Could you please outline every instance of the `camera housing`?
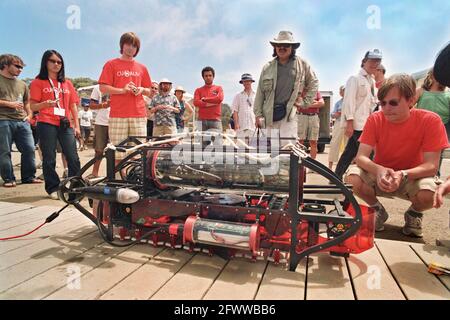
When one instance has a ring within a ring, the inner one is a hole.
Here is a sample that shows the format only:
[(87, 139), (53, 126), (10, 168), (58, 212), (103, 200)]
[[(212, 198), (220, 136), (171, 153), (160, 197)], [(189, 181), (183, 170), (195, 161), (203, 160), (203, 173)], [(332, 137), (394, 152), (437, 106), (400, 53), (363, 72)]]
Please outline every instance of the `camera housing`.
[(65, 130), (69, 128), (70, 128), (70, 122), (68, 118), (66, 117), (61, 117), (60, 120), (60, 129)]

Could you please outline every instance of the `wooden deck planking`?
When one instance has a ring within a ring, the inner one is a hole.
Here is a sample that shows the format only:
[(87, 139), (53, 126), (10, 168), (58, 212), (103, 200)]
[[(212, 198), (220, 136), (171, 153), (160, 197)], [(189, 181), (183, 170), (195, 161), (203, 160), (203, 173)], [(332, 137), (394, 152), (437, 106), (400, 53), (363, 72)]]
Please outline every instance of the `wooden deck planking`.
[[(14, 250), (18, 248), (26, 246), (49, 237), (51, 235), (59, 232), (64, 229), (66, 229), (79, 222), (87, 219), (83, 216), (74, 216), (65, 220), (58, 221), (58, 219), (44, 226), (32, 234), (23, 238), (16, 239), (7, 241), (0, 241), (0, 255), (7, 252)], [(7, 236), (11, 235), (22, 234), (31, 231), (30, 226), (17, 226), (19, 227), (9, 230), (13, 233), (8, 233)]]
[(226, 261), (217, 256), (210, 257), (209, 255), (202, 253), (198, 253), (172, 278), (158, 291), (150, 298), (153, 300), (198, 300), (202, 299), (214, 282), (226, 264)]
[[(38, 207), (25, 210), (20, 212), (28, 215), (19, 217), (14, 215), (9, 215), (10, 219), (2, 221), (0, 221), (0, 237), (4, 236), (9, 234), (9, 230), (16, 228), (18, 226), (26, 226), (30, 229), (32, 229), (43, 223), (48, 216), (52, 213), (58, 210), (58, 208), (47, 206), (43, 207)], [(68, 207), (58, 218), (53, 221), (62, 221), (73, 217), (75, 212), (74, 209), (69, 210)]]
[[(184, 250), (178, 250), (166, 249), (157, 255), (156, 255), (141, 267), (130, 275), (124, 280), (120, 282), (99, 298), (102, 300), (147, 300), (152, 296), (168, 282), (189, 260), (193, 258), (192, 254)], [(143, 246), (148, 246), (144, 244)]]
[(349, 273), (344, 258), (330, 256), (328, 253), (318, 253), (309, 257), (308, 262), (308, 270), (306, 282), (306, 300), (351, 300), (355, 299)]
[[(69, 283), (73, 284), (69, 278), (78, 268), (79, 274), (81, 276), (85, 275), (95, 269), (99, 270), (110, 269), (114, 266), (109, 262), (112, 258), (129, 248), (112, 247), (108, 244), (103, 242), (80, 254), (67, 259), (60, 257), (60, 263), (28, 280), (1, 294), (0, 298), (17, 299), (43, 299), (54, 293), (60, 289), (67, 286)], [(95, 281), (91, 281), (90, 285), (95, 285)], [(111, 278), (116, 279), (113, 275)], [(81, 281), (81, 286), (84, 284)]]
[(446, 287), (432, 274), (428, 273), (427, 267), (412, 249), (409, 244), (396, 241), (377, 241), (376, 244), (391, 271), (408, 300), (421, 300), (450, 299), (450, 293)]
[(267, 265), (267, 261), (259, 261), (253, 262), (248, 259), (241, 258), (237, 258), (229, 261), (219, 276), (208, 291), (204, 297), (205, 300), (252, 300), (255, 298), (258, 288)]
[(304, 300), (305, 298), (306, 263), (306, 259), (303, 259), (299, 264), (295, 272), (289, 272), (285, 264), (274, 265), (276, 264), (269, 262), (258, 291), (255, 300)]
[(63, 287), (54, 293), (44, 299), (59, 300), (63, 299), (78, 300), (97, 299), (144, 264), (163, 249), (149, 246), (131, 246), (111, 259), (81, 277), (80, 282), (80, 289), (72, 289), (67, 286)]
[[(433, 262), (441, 265), (447, 268), (450, 268), (450, 249), (445, 247), (440, 247), (428, 245), (418, 244), (411, 244), (410, 246), (419, 256), (425, 263), (427, 265)], [(450, 289), (450, 277), (445, 275), (437, 276), (442, 283), (446, 286), (449, 291)]]
[(44, 255), (39, 256), (35, 259), (30, 259), (6, 269), (0, 272), (0, 293), (22, 282), (32, 278), (41, 273), (58, 265), (59, 264), (78, 256), (103, 241), (97, 234), (90, 234), (83, 239), (78, 246), (75, 242), (70, 246), (60, 246), (51, 251), (47, 251)]
[(62, 246), (72, 245), (81, 238), (91, 233), (97, 234), (97, 227), (92, 225), (89, 221), (77, 221), (77, 222), (45, 239), (38, 241), (26, 246), (20, 247), (16, 249), (0, 255), (0, 271), (26, 260), (35, 258), (46, 252), (54, 250)]
[(357, 300), (405, 300), (405, 297), (400, 289), (385, 263), (377, 248), (375, 247), (357, 255), (351, 255), (347, 260)]
[(28, 209), (35, 207), (34, 206), (30, 204), (21, 204), (5, 202), (0, 202), (0, 217), (3, 216), (9, 215), (13, 213)]

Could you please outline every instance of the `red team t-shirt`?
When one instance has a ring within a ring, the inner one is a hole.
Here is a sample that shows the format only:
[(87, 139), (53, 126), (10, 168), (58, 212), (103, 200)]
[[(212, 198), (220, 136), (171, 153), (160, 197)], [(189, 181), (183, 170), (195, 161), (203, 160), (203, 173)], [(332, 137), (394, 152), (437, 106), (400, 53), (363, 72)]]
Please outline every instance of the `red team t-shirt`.
[(375, 155), (374, 162), (385, 167), (396, 170), (409, 169), (417, 166), (423, 163), (423, 153), (441, 151), (449, 146), (446, 133), (445, 128), (440, 118), (437, 114), (426, 110), (412, 109), (410, 115), (409, 119), (402, 123), (394, 123), (388, 122), (382, 111), (375, 112), (368, 118), (359, 141), (375, 148)]
[[(79, 98), (75, 89), (71, 81), (66, 79), (64, 82), (59, 85), (57, 79), (52, 79), (53, 89), (49, 80), (34, 79), (31, 83), (30, 88), (30, 99), (37, 102), (43, 102), (49, 100), (55, 100), (55, 94), (53, 88), (57, 90), (57, 96), (59, 96), (59, 104), (61, 108), (65, 109), (65, 115), (68, 119), (72, 119), (70, 108), (71, 105), (79, 103)], [(37, 121), (51, 124), (56, 126), (60, 125), (61, 116), (54, 114), (54, 107), (40, 109), (37, 117)], [(72, 121), (71, 122), (71, 126), (73, 126)]]
[[(194, 93), (194, 105), (199, 108), (198, 113), (198, 120), (221, 120), (221, 104), (224, 98), (222, 87), (214, 85), (207, 85), (196, 89)], [(206, 107), (207, 102), (208, 103), (216, 104), (214, 106)], [(208, 99), (204, 102), (200, 99), (204, 97)]]
[[(147, 68), (143, 65), (135, 61), (128, 61), (117, 58), (106, 62), (99, 79), (99, 84), (103, 84), (112, 86), (116, 88), (122, 88), (130, 82), (132, 82), (138, 87), (150, 88), (151, 84), (151, 79)], [(132, 93), (126, 93), (128, 94), (112, 95), (110, 97), (110, 118), (143, 118), (147, 117), (146, 105), (142, 95), (136, 96)]]
[[(310, 114), (319, 114), (320, 110), (319, 108), (311, 107), (306, 109), (303, 111), (302, 109), (302, 112)], [(316, 102), (322, 99), (322, 97), (319, 91), (318, 91), (314, 100), (314, 102)]]

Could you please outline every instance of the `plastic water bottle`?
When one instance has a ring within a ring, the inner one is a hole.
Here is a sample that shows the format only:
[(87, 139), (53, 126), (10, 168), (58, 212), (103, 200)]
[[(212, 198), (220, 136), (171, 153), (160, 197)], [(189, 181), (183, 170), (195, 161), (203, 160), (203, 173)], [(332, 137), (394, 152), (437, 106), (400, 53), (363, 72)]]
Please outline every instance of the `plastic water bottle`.
[[(24, 104), (23, 103), (23, 95), (21, 94), (19, 94), (16, 100), (16, 102)], [(17, 113), (19, 113), (22, 111), (17, 108), (15, 109)]]

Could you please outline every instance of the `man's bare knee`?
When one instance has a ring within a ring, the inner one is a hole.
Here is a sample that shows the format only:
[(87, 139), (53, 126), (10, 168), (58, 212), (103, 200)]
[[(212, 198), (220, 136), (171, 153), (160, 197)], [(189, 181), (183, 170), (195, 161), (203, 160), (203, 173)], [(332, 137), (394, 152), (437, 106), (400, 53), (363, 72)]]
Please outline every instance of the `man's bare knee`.
[(420, 190), (411, 200), (413, 207), (417, 210), (421, 211), (430, 209), (433, 205), (433, 202), (434, 192), (433, 192), (429, 190)]

